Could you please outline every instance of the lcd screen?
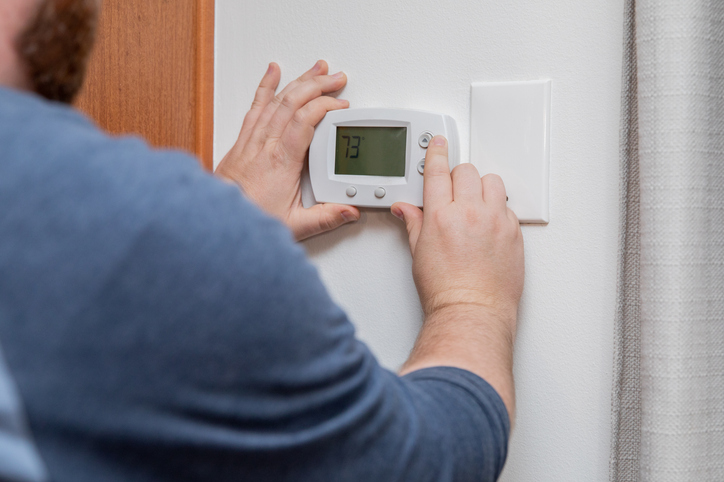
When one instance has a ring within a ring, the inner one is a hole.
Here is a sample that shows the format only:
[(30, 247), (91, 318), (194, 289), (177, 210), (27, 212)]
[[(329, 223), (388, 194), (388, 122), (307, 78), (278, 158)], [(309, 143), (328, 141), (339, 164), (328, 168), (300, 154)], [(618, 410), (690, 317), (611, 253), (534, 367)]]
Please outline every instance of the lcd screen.
[(407, 132), (407, 127), (345, 127), (337, 126), (336, 138), (335, 174), (342, 175), (355, 175), (401, 177), (405, 177), (405, 171)]

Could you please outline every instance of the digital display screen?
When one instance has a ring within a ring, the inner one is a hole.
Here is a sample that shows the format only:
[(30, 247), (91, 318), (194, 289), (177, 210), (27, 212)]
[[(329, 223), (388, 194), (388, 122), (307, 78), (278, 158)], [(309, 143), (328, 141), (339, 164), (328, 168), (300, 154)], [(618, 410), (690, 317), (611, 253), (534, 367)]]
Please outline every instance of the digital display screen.
[(407, 127), (347, 127), (337, 126), (336, 138), (335, 174), (342, 175), (354, 175), (404, 177), (405, 171), (407, 132)]

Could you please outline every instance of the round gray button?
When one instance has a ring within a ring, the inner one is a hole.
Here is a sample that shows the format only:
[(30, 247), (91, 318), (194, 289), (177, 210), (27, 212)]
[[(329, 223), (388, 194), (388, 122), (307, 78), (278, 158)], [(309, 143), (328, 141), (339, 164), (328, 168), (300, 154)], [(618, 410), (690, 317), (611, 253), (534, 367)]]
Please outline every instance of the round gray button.
[(434, 136), (431, 132), (425, 132), (420, 136), (419, 141), (420, 148), (421, 147), (426, 149), (429, 145), (430, 142)]
[(357, 193), (357, 189), (353, 186), (349, 186), (346, 190), (346, 195), (349, 197), (354, 197)]
[(376, 197), (381, 199), (382, 198), (386, 195), (386, 191), (384, 188), (380, 187), (378, 187), (374, 192), (374, 193)]
[(417, 170), (421, 175), (424, 174), (425, 159), (423, 159), (418, 163), (417, 168)]

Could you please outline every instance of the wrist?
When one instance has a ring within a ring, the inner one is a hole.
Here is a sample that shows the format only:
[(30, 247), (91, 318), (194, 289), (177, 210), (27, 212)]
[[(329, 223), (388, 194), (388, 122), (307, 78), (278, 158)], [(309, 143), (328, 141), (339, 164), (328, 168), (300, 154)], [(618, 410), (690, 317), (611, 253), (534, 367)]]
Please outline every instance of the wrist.
[(222, 174), (218, 172), (218, 170), (214, 172), (214, 176), (220, 180), (226, 183), (234, 186), (238, 188), (243, 192), (244, 192), (243, 186), (238, 182), (232, 178)]
[(234, 172), (231, 171), (227, 166), (224, 158), (219, 164), (213, 174), (220, 179), (224, 180), (226, 182), (232, 183), (240, 187), (242, 186), (240, 182)]
[(512, 347), (516, 335), (517, 315), (517, 309), (508, 308), (504, 309), (493, 308), (476, 302), (459, 302), (439, 306), (433, 311), (425, 314), (424, 327), (434, 328), (438, 330), (445, 330), (447, 325), (457, 326), (463, 325), (474, 331), (482, 330)]
[(464, 289), (448, 289), (429, 296), (424, 297), (423, 308), (426, 319), (441, 311), (453, 312), (457, 310), (468, 312), (476, 311), (488, 318), (492, 317), (501, 321), (508, 320), (514, 323), (517, 317), (518, 301), (507, 300), (498, 295), (491, 295), (482, 290)]
[(515, 409), (515, 396), (512, 369), (513, 365), (513, 354), (516, 320), (511, 314), (492, 313), (488, 308), (468, 303), (462, 303), (441, 307), (426, 317), (422, 329), (409, 358), (400, 371), (401, 375), (426, 368), (441, 366), (451, 366), (467, 370), (483, 378), (496, 390), (503, 400), (513, 424)]

